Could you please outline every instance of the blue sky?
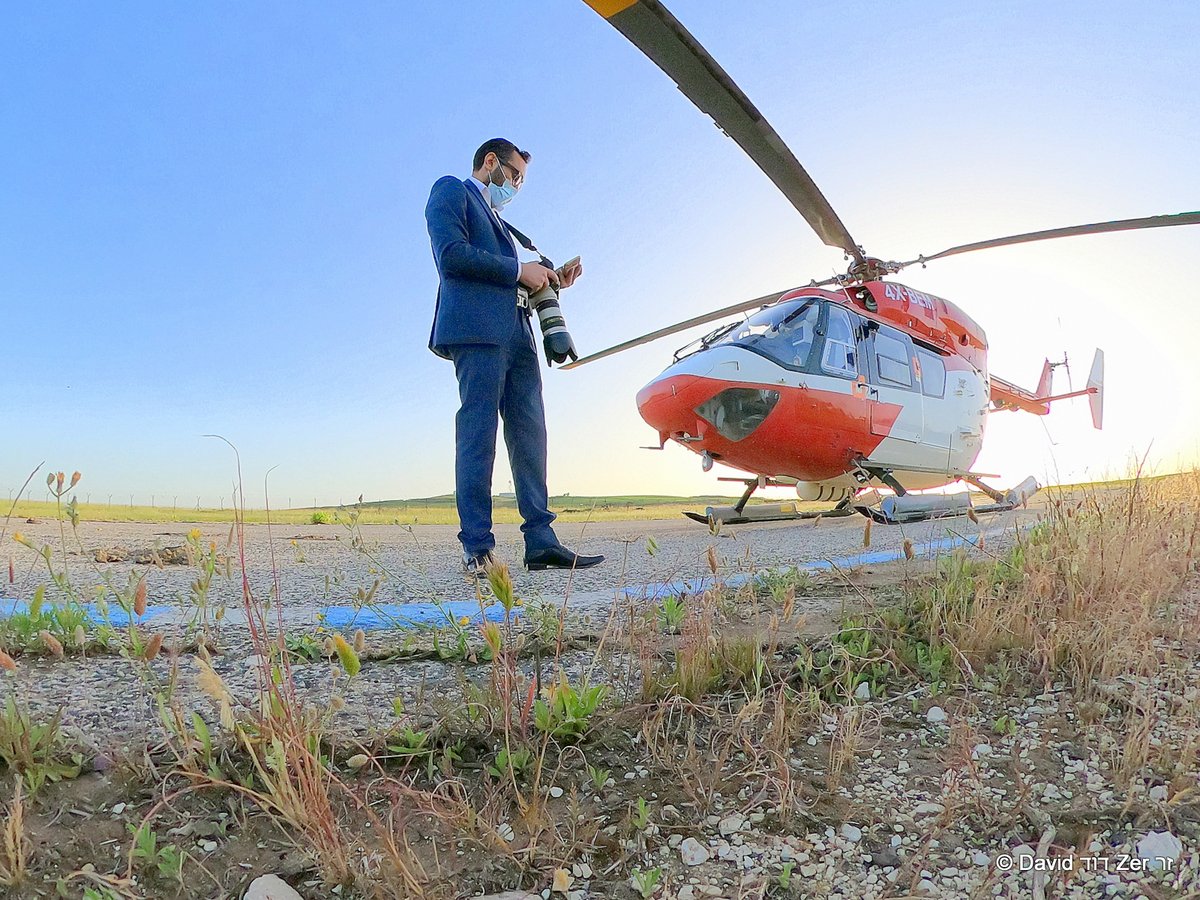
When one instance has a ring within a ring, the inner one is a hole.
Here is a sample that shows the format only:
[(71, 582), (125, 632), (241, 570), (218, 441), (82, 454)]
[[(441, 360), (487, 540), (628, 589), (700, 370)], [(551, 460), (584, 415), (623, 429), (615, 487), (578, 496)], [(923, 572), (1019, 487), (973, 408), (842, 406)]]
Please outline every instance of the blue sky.
[[(585, 353), (693, 314), (843, 269), (840, 253), (823, 247), (766, 179), (655, 67), (580, 1), (512, 4), (101, 3), (9, 6), (0, 14), (0, 172), (0, 305), (6, 326), (0, 491), (18, 486), (35, 463), (83, 472), (92, 496), (227, 498), (234, 475), (227, 447), (201, 435), (220, 432), (241, 448), (252, 503), (269, 467), (274, 504), (428, 495), (452, 490), (453, 370), (425, 350), (436, 284), (422, 213), (430, 184), (443, 173), (468, 174), (471, 152), (485, 138), (504, 134), (534, 153), (528, 184), (507, 212), (553, 258), (582, 254), (587, 272), (563, 303), (576, 343)], [(905, 257), (1007, 232), (1200, 208), (1197, 3), (726, 3), (674, 1), (670, 7), (724, 65), (794, 149), (859, 241), (877, 256)], [(1200, 316), (1195, 276), (1182, 262), (1197, 258), (1200, 227), (1069, 240), (981, 253), (906, 272), (904, 282), (959, 302), (989, 331), (993, 372), (1032, 385), (1044, 356), (1069, 351), (1078, 384), (1098, 343), (1109, 355), (1106, 432), (1091, 431), (1084, 403), (1042, 420), (996, 415), (979, 467), (1016, 481), (1028, 474), (1078, 477), (1123, 471), (1130, 455), (1146, 451), (1165, 466), (1194, 460), (1200, 444), (1200, 378), (1193, 363)], [(553, 491), (695, 493), (717, 485), (681, 447), (654, 454), (632, 399), (688, 334), (573, 372), (545, 371)], [(501, 462), (495, 488), (508, 489)]]

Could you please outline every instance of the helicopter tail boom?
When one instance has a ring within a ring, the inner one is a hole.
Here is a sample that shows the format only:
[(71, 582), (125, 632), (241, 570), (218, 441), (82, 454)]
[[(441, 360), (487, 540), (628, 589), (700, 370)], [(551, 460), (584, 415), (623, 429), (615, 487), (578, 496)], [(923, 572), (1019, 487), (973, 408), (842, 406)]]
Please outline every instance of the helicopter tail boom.
[(1104, 355), (1102, 349), (1097, 348), (1087, 386), (1083, 389), (1060, 394), (1050, 394), (1050, 387), (1053, 364), (1047, 360), (1043, 368), (1037, 391), (1030, 391), (997, 376), (990, 376), (990, 397), (995, 410), (1018, 410), (1037, 415), (1049, 415), (1051, 403), (1082, 396), (1088, 397), (1094, 428), (1102, 429), (1103, 413), (1103, 383)]

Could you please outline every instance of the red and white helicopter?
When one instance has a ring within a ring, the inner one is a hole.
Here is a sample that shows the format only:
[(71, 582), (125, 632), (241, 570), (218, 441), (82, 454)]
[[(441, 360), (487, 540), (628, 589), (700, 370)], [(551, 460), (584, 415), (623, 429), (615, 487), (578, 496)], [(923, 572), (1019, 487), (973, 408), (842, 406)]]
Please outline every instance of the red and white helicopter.
[[(1103, 353), (1097, 350), (1086, 388), (1056, 395), (1050, 390), (1055, 363), (1046, 360), (1037, 389), (1030, 391), (988, 373), (986, 332), (953, 302), (884, 279), (909, 266), (975, 250), (1069, 236), (1200, 223), (1200, 212), (1089, 224), (1009, 236), (957, 246), (905, 262), (888, 262), (866, 255), (787, 146), (731, 78), (658, 0), (585, 0), (647, 56), (766, 173), (826, 245), (841, 248), (852, 261), (847, 274), (714, 310), (569, 363), (568, 369), (703, 324), (756, 310), (676, 352), (673, 363), (636, 395), (640, 414), (659, 433), (659, 449), (672, 439), (700, 455), (706, 472), (716, 461), (755, 476), (744, 480), (747, 488), (737, 505), (690, 515), (700, 521), (747, 521), (861, 513), (889, 523), (965, 513), (969, 495), (909, 497), (906, 493), (965, 481), (995, 501), (978, 511), (999, 511), (1020, 504), (1039, 487), (1032, 477), (1006, 493), (986, 485), (972, 467), (981, 449), (988, 412), (1013, 409), (1046, 416), (1055, 401), (1087, 395), (1095, 427), (1102, 427)], [(754, 490), (768, 486), (794, 486), (799, 499), (837, 503), (825, 513), (796, 513), (794, 504), (746, 506)], [(881, 497), (875, 487), (889, 488), (893, 496)]]

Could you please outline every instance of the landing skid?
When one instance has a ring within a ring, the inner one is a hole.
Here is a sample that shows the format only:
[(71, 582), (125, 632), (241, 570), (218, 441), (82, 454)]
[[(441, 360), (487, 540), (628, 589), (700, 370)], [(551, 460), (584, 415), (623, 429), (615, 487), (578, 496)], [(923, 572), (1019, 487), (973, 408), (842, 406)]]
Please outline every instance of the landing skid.
[[(791, 521), (811, 520), (817, 518), (837, 518), (855, 515), (855, 510), (849, 507), (818, 511), (801, 512), (796, 510), (794, 504), (770, 504), (760, 506), (750, 507), (742, 514), (735, 513), (732, 507), (711, 508), (711, 520), (733, 525), (762, 522)], [(710, 521), (710, 514), (704, 514), (692, 511), (684, 511), (684, 515), (697, 522), (707, 525)], [(791, 506), (791, 512), (786, 511)]]
[(916, 495), (900, 490), (893, 496), (880, 499), (873, 491), (877, 504), (855, 504), (847, 498), (830, 510), (800, 512), (794, 503), (747, 505), (752, 493), (764, 483), (757, 479), (746, 482), (746, 490), (736, 504), (730, 507), (708, 507), (705, 513), (685, 511), (684, 515), (701, 524), (720, 523), (734, 525), (762, 522), (797, 521), (821, 518), (837, 518), (860, 514), (880, 524), (904, 524), (974, 514), (990, 514), (1009, 511), (1023, 505), (1041, 486), (1031, 477), (1007, 492), (1001, 492), (981, 482), (978, 477), (973, 475), (960, 478), (988, 495), (994, 503), (972, 507), (969, 495), (964, 493), (945, 495)]
[(989, 496), (994, 502), (988, 505), (972, 506), (969, 495), (964, 493), (945, 495), (908, 495), (887, 497), (876, 507), (862, 505), (854, 507), (857, 512), (880, 524), (901, 524), (973, 514), (989, 514), (1010, 511), (1022, 505), (1041, 488), (1032, 476), (1010, 491), (1002, 492), (983, 483), (975, 476), (964, 476), (962, 479)]

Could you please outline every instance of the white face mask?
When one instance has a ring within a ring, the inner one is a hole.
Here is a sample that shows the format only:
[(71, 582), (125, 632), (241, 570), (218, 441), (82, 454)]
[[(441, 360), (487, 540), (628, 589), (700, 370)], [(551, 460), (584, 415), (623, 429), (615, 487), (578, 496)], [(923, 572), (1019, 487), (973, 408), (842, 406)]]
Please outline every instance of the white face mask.
[(507, 177), (503, 164), (499, 164), (495, 171), (500, 173), (501, 177), (504, 179), (500, 185), (496, 185), (489, 178), (488, 189), (492, 206), (497, 210), (503, 209), (513, 198), (518, 190)]

